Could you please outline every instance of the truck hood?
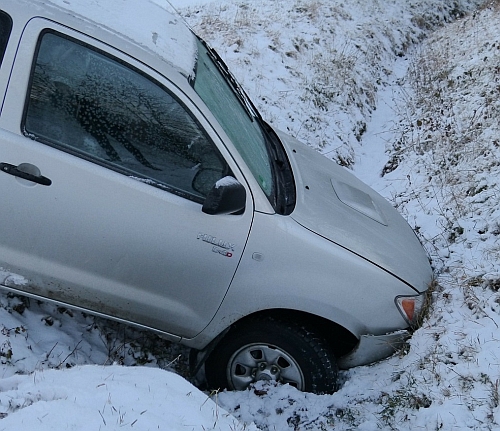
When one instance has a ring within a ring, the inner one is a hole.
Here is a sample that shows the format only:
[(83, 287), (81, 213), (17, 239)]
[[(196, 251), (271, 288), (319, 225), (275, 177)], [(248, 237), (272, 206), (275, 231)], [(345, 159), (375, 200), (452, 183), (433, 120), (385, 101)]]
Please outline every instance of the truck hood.
[(297, 199), (296, 206), (290, 217), (305, 228), (356, 254), (389, 272), (403, 281), (419, 292), (426, 291), (432, 278), (432, 270), (426, 253), (413, 231), (400, 214), (382, 197), (372, 189), (346, 170), (309, 147), (282, 132), (278, 132), (289, 157), (296, 183)]

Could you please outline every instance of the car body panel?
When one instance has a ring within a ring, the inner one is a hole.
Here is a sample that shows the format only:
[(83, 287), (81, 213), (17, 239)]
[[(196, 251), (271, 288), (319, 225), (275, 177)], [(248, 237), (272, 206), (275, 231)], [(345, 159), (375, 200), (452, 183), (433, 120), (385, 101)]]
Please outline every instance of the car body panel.
[[(142, 0), (139, 8), (136, 1), (122, 0), (118, 7), (115, 0), (101, 0), (94, 2), (75, 0), (45, 0), (41, 2), (29, 0), (17, 0), (18, 8), (26, 10), (26, 16), (43, 16), (57, 21), (62, 16), (69, 14), (71, 18), (67, 20), (68, 24), (73, 23), (75, 28), (79, 28), (85, 33), (96, 37), (102, 40), (112, 39), (118, 37), (141, 48), (139, 51), (148, 51), (153, 55), (162, 59), (186, 77), (193, 75), (196, 58), (196, 39), (180, 16), (175, 15), (173, 8), (169, 7), (169, 3), (156, 0)], [(148, 25), (136, 25), (139, 21)], [(98, 33), (94, 34), (97, 27)]]
[[(58, 301), (145, 325), (179, 336), (193, 337), (206, 326), (218, 308), (235, 272), (244, 248), (253, 216), (251, 193), (247, 193), (246, 211), (240, 216), (209, 216), (201, 212), (201, 205), (35, 141), (19, 135), (22, 113), (36, 39), (42, 28), (57, 26), (42, 19), (31, 19), (23, 35), (21, 55), (17, 57), (0, 121), (1, 161), (16, 165), (27, 162), (36, 167), (53, 182), (50, 187), (28, 184), (24, 180), (3, 174), (0, 179), (4, 215), (3, 232), (0, 247), (0, 267), (29, 278), (29, 284), (20, 289)], [(212, 251), (219, 246), (205, 240), (207, 236), (231, 244), (231, 258)], [(244, 182), (234, 163), (231, 170)], [(201, 114), (199, 119), (211, 130)], [(217, 135), (212, 132), (212, 139), (218, 140)]]
[[(50, 187), (26, 185), (14, 177), (0, 173), (0, 193), (2, 197), (2, 234), (0, 250), (0, 266), (29, 279), (29, 285), (21, 288), (45, 297), (153, 327), (181, 336), (194, 336), (206, 326), (215, 313), (230, 283), (244, 248), (252, 216), (251, 210), (241, 216), (210, 216), (201, 212), (201, 205), (160, 190), (138, 181), (63, 153), (30, 140), (13, 136), (1, 130), (2, 159), (14, 164), (28, 162), (38, 166), (42, 173), (53, 181)], [(231, 243), (231, 259), (213, 251), (214, 243), (205, 241), (202, 234)]]
[(196, 339), (184, 341), (191, 346), (203, 344), (230, 324), (249, 314), (266, 309), (287, 309), (320, 316), (344, 327), (357, 337), (363, 334), (383, 334), (405, 328), (407, 324), (393, 302), (386, 299), (400, 295), (413, 295), (415, 291), (397, 278), (368, 261), (301, 226), (290, 217), (256, 213), (247, 245), (240, 265), (229, 290), (216, 316), (209, 326)]
[(332, 163), (325, 157), (289, 136), (282, 133), (280, 135), (290, 157), (297, 182), (303, 187), (298, 187), (296, 208), (290, 216), (303, 226), (379, 266), (404, 281), (418, 292), (427, 290), (429, 281), (432, 277), (432, 272), (427, 255), (409, 225), (393, 207), (386, 200), (344, 168)]
[(377, 336), (373, 335), (362, 335), (355, 349), (348, 354), (338, 359), (338, 365), (340, 369), (348, 369), (357, 366), (369, 364), (387, 357), (404, 346), (405, 343), (411, 335), (409, 331), (404, 330), (400, 330), (395, 332)]

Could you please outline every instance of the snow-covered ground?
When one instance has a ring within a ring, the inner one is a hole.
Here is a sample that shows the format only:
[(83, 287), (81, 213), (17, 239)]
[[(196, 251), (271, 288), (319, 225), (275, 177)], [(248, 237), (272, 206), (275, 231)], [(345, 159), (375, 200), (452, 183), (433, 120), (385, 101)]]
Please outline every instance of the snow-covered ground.
[(323, 396), (301, 393), (290, 387), (257, 384), (255, 388), (237, 393), (204, 394), (171, 370), (186, 376), (186, 349), (162, 342), (151, 334), (41, 303), (0, 295), (0, 429), (73, 429), (254, 430), (352, 430), (425, 430), (500, 429), (500, 265), (500, 185), (500, 1), (494, 1), (470, 15), (462, 16), (466, 10), (473, 10), (481, 1), (334, 0), (256, 0), (248, 1), (171, 0), (192, 27), (218, 49), (261, 110), (265, 118), (347, 167), (391, 201), (414, 227), (431, 257), (439, 284), (434, 293), (435, 302), (420, 330), (416, 331), (405, 350), (382, 362), (342, 373), (343, 385), (337, 393)]

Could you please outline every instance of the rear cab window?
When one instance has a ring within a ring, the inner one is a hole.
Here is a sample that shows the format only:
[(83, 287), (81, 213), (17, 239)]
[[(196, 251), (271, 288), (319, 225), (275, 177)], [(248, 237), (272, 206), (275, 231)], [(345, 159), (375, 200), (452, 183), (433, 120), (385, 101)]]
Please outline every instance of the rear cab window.
[(0, 68), (1, 66), (12, 27), (12, 20), (10, 16), (6, 13), (0, 10)]

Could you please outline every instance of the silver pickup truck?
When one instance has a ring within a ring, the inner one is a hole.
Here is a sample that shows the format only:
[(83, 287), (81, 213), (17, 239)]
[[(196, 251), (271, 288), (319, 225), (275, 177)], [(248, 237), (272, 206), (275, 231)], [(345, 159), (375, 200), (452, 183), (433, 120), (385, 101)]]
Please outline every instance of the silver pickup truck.
[(258, 380), (274, 380), (308, 391), (323, 393), (336, 390), (338, 369), (370, 363), (392, 354), (404, 341), (420, 318), (433, 275), (427, 256), (411, 228), (389, 203), (343, 168), (265, 122), (220, 57), (160, 0), (1, 0), (0, 11), (0, 289), (53, 302), (144, 328), (192, 348), (191, 362), (193, 373), (204, 367), (209, 387), (241, 390)]

